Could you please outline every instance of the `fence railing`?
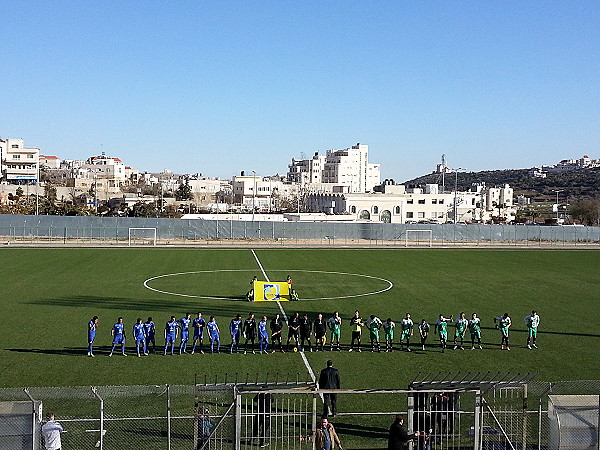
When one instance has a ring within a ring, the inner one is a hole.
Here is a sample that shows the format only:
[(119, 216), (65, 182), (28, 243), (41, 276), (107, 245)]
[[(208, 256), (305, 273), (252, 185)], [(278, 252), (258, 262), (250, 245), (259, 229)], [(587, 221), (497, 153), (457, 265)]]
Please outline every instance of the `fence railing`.
[[(549, 414), (549, 395), (565, 394), (600, 398), (600, 380), (554, 383), (534, 382), (517, 389), (513, 388), (482, 391), (475, 388), (440, 391), (388, 390), (338, 390), (320, 391), (308, 386), (298, 387), (225, 384), (219, 385), (189, 385), (68, 387), (16, 389), (12, 388), (0, 389), (0, 448), (41, 449), (41, 437), (34, 432), (41, 425), (41, 413), (53, 412), (66, 431), (62, 437), (63, 448), (89, 448), (112, 449), (133, 448), (170, 449), (248, 449), (267, 444), (274, 449), (312, 449), (314, 441), (314, 431), (323, 412), (322, 393), (338, 394), (338, 415), (330, 418), (346, 448), (385, 448), (390, 423), (397, 413), (406, 413), (408, 428), (424, 432), (424, 436), (415, 441), (415, 449), (555, 449), (556, 430)], [(571, 436), (573, 445), (593, 443), (593, 435), (598, 433), (598, 404), (585, 430)], [(23, 418), (11, 416), (5, 404), (30, 402), (31, 408), (21, 409)], [(21, 423), (28, 423), (31, 436), (29, 443), (22, 436), (16, 445), (19, 432), (28, 432)]]
[[(493, 245), (545, 247), (565, 246), (600, 247), (600, 227), (568, 226), (543, 226), (463, 224), (420, 224), (414, 225), (378, 223), (325, 223), (204, 220), (45, 216), (0, 215), (0, 239), (8, 243), (12, 242), (64, 244), (128, 244), (132, 228), (156, 229), (157, 244), (210, 244), (252, 241), (253, 245), (310, 245), (333, 246), (337, 245), (396, 246), (438, 246), (467, 245), (488, 246)], [(137, 243), (148, 243), (140, 230)], [(423, 234), (415, 231), (428, 231)]]

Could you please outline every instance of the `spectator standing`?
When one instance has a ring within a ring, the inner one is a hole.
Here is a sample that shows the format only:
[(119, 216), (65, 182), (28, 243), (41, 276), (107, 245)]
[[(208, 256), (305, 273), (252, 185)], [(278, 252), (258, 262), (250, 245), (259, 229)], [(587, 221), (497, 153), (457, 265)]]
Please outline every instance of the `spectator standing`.
[(336, 448), (336, 446), (341, 450), (343, 450), (341, 443), (333, 425), (334, 424), (329, 423), (327, 418), (322, 418), (320, 423), (320, 427), (315, 430), (315, 446), (316, 450), (331, 450)]
[(53, 413), (49, 413), (47, 416), (47, 422), (42, 426), (41, 431), (44, 440), (45, 450), (61, 450), (61, 437), (60, 433), (64, 431), (60, 423), (56, 421)]
[(388, 450), (403, 450), (407, 443), (421, 435), (418, 431), (412, 434), (407, 433), (404, 427), (404, 420), (401, 415), (397, 415), (394, 421), (390, 427), (388, 439)]
[[(340, 389), (340, 377), (338, 369), (334, 368), (332, 360), (327, 360), (327, 367), (321, 370), (319, 380), (319, 389)], [(337, 394), (333, 393), (326, 393), (324, 396), (324, 407), (322, 417), (327, 418), (330, 412), (332, 417), (335, 417), (337, 410)]]

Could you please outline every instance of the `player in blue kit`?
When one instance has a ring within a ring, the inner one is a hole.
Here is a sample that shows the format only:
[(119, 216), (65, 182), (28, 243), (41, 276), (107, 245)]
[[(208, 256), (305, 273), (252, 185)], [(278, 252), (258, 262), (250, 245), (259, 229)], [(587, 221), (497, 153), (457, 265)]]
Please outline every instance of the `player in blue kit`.
[(230, 353), (234, 353), (234, 347), (237, 354), (239, 347), (239, 343), (241, 334), (241, 330), (242, 324), (241, 315), (237, 314), (235, 318), (231, 320), (229, 327), (231, 338)]
[(145, 324), (143, 323), (141, 318), (138, 318), (136, 323), (133, 327), (133, 336), (135, 341), (137, 356), (140, 357), (140, 347), (142, 347), (144, 356), (148, 355), (147, 351), (146, 340), (147, 335), (145, 329)]
[(189, 328), (191, 321), (191, 315), (188, 313), (186, 313), (185, 316), (178, 321), (178, 325), (181, 331), (180, 337), (180, 341), (179, 354), (187, 353), (187, 344), (189, 336)]
[(267, 316), (263, 316), (261, 320), (258, 324), (259, 344), (259, 351), (267, 354), (268, 342), (269, 337), (267, 330)]
[(146, 346), (148, 351), (150, 344), (151, 342), (152, 344), (152, 349), (153, 353), (156, 353), (155, 334), (156, 330), (155, 329), (155, 325), (153, 321), (152, 317), (148, 317), (148, 319), (144, 324), (145, 331), (146, 335)]
[(122, 349), (122, 355), (127, 356), (125, 352), (125, 338), (123, 318), (122, 317), (118, 317), (117, 323), (114, 324), (111, 330), (111, 334), (113, 338), (113, 341), (111, 351), (109, 357), (113, 355), (114, 350), (116, 346), (120, 344)]
[(165, 334), (165, 340), (164, 355), (166, 356), (169, 343), (171, 346), (171, 355), (175, 354), (174, 353), (175, 341), (176, 343), (178, 328), (178, 323), (176, 320), (175, 316), (171, 316), (170, 321), (166, 322), (165, 327), (164, 336)]
[(97, 328), (98, 320), (98, 316), (93, 316), (91, 320), (88, 323), (88, 347), (87, 356), (92, 357), (94, 357), (93, 350), (93, 344), (95, 339)]
[(219, 353), (220, 345), (219, 329), (216, 320), (214, 316), (210, 316), (210, 319), (206, 326), (209, 337), (210, 343), (210, 353)]
[(202, 313), (198, 311), (197, 316), (198, 317), (193, 320), (192, 324), (194, 331), (193, 345), (192, 349), (191, 354), (194, 354), (195, 352), (198, 341), (200, 342), (200, 353), (204, 355), (203, 346), (204, 329), (206, 325), (206, 322), (204, 318), (202, 318)]

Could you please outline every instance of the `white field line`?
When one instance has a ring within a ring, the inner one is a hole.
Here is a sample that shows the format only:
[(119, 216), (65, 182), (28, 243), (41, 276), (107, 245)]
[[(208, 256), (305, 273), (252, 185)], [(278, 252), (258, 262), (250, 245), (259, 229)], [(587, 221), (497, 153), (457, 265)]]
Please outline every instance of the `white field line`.
[[(316, 382), (316, 378), (314, 372), (311, 367), (304, 353), (303, 352), (299, 352), (302, 359), (311, 378), (313, 382)], [(252, 253), (267, 282), (271, 282), (265, 271), (258, 257), (252, 248)], [(282, 315), (287, 323), (288, 317), (280, 301), (277, 301), (280, 310)]]

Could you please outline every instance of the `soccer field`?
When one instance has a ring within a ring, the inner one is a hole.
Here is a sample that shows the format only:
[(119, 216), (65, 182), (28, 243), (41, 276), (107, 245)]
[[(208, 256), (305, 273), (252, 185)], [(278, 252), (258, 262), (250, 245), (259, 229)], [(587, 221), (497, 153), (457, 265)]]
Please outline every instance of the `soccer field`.
[[(600, 337), (595, 321), (600, 305), (600, 252), (591, 250), (570, 250), (375, 249), (231, 249), (99, 248), (6, 248), (1, 251), (2, 281), (0, 332), (1, 387), (90, 385), (191, 384), (198, 378), (240, 374), (307, 373), (307, 368), (299, 353), (259, 355), (227, 354), (135, 357), (131, 329), (136, 319), (152, 316), (157, 326), (157, 344), (163, 349), (162, 328), (169, 317), (202, 311), (205, 318), (215, 314), (221, 330), (222, 350), (229, 349), (228, 324), (238, 312), (243, 318), (251, 311), (270, 318), (280, 310), (276, 303), (248, 303), (243, 298), (252, 276), (281, 282), (290, 274), (302, 301), (281, 303), (286, 314), (307, 312), (312, 319), (320, 312), (328, 319), (336, 309), (344, 320), (341, 345), (349, 345), (351, 330), (348, 321), (357, 308), (365, 320), (370, 314), (399, 323), (408, 311), (416, 322), (425, 317), (432, 325), (441, 312), (445, 315), (476, 312), (482, 319), (484, 350), (449, 350), (442, 354), (432, 332), (425, 352), (418, 350), (415, 335), (413, 352), (372, 353), (368, 349), (368, 332), (363, 332), (363, 352), (305, 353), (311, 370), (318, 372), (331, 357), (340, 370), (343, 388), (405, 388), (418, 372), (429, 373), (452, 371), (539, 372), (539, 380), (597, 379)], [(111, 342), (110, 330), (119, 315), (124, 318), (129, 357), (107, 357)], [(525, 348), (526, 330), (523, 318), (535, 308), (541, 315), (538, 351)], [(493, 318), (507, 311), (513, 319), (510, 352), (499, 350), (500, 335), (493, 325)], [(86, 324), (94, 314), (100, 316), (96, 346), (96, 358), (86, 358)]]

